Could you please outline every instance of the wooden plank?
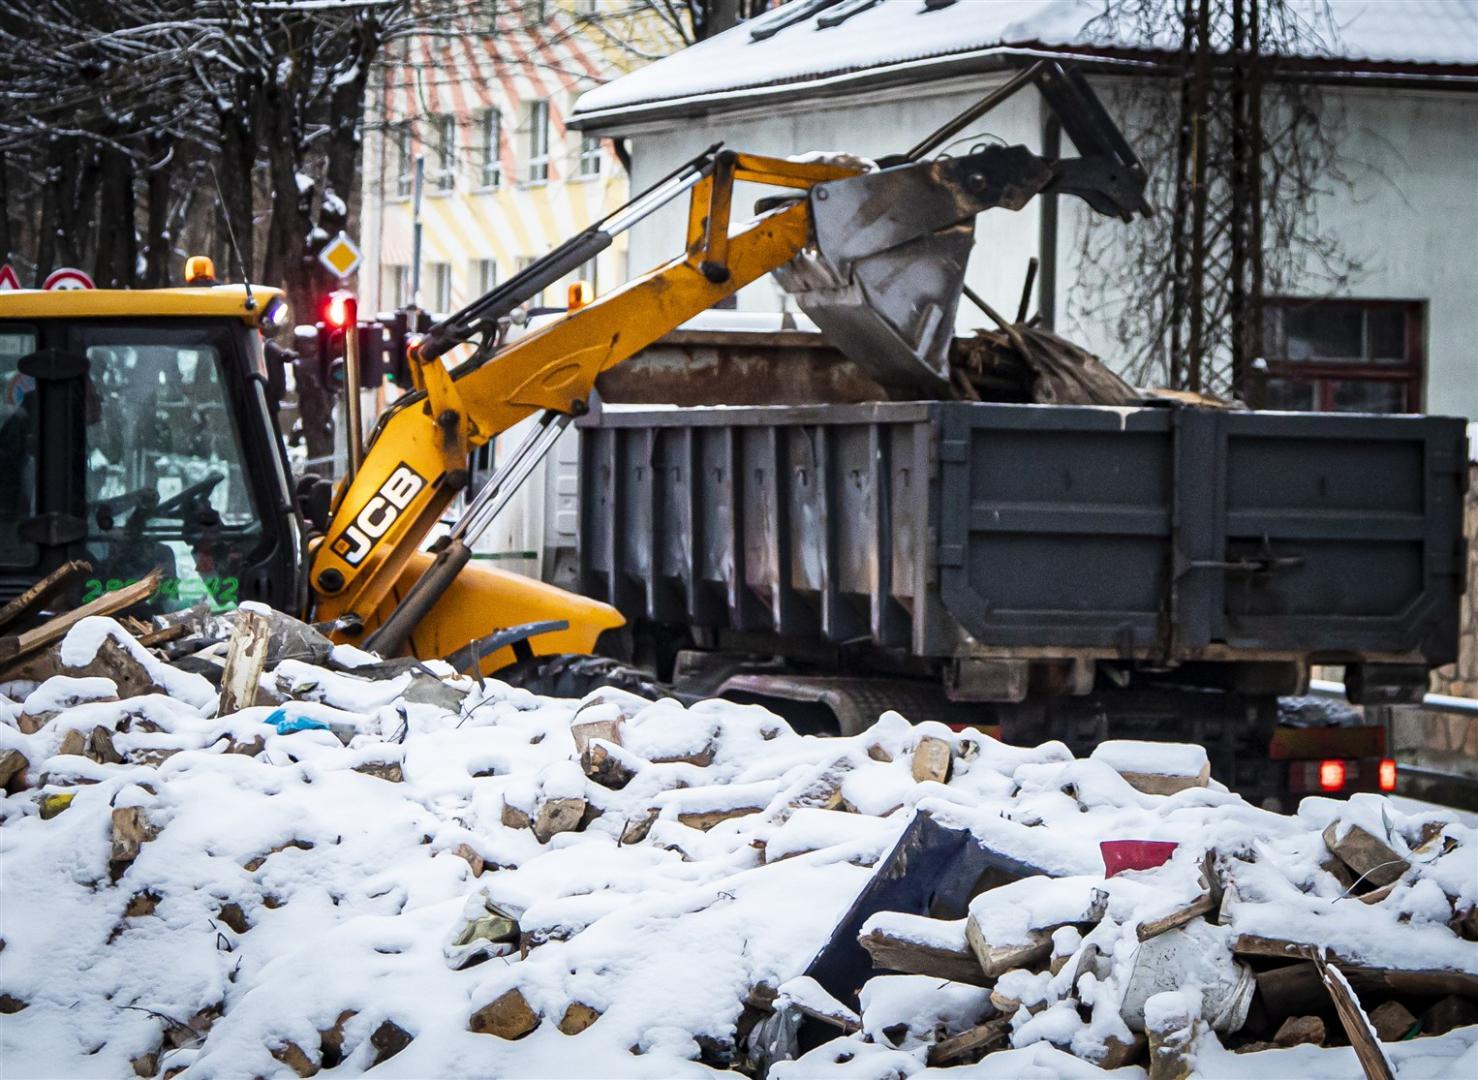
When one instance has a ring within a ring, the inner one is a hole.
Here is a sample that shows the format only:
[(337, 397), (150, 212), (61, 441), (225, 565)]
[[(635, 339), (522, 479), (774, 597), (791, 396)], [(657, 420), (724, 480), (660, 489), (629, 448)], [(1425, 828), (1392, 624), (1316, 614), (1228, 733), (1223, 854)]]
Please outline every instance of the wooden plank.
[(128, 608), (145, 599), (155, 591), (161, 578), (161, 571), (156, 568), (139, 581), (114, 591), (105, 593), (89, 603), (57, 616), (38, 627), (20, 634), (0, 638), (0, 661), (15, 661), (28, 656), (63, 638), (72, 627), (87, 617), (111, 615)]
[(852, 1017), (842, 1013), (821, 1010), (805, 1002), (789, 999), (785, 1007), (801, 1015), (835, 1028), (844, 1034), (852, 1034), (862, 1029), (860, 1023)]
[(1014, 968), (1032, 968), (1049, 960), (1052, 947), (1050, 933), (1046, 931), (1030, 931), (1031, 943), (1006, 946), (994, 946), (990, 942), (972, 914), (967, 920), (966, 937), (984, 975), (993, 979)]
[(92, 570), (92, 565), (84, 560), (72, 560), (62, 565), (44, 577), (0, 609), (0, 628), (10, 625), (40, 607), (49, 598)]
[(981, 986), (988, 986), (993, 980), (985, 976), (977, 959), (968, 945), (954, 951), (935, 944), (912, 941), (890, 935), (879, 929), (875, 929), (859, 936), (859, 940), (870, 956), (876, 968), (907, 974), (923, 975)]
[(1237, 955), (1272, 957), (1313, 961), (1322, 952), (1328, 962), (1337, 964), (1353, 986), (1362, 991), (1410, 994), (1435, 997), (1452, 994), (1478, 999), (1478, 973), (1446, 969), (1376, 968), (1354, 961), (1335, 952), (1310, 944), (1241, 933), (1233, 940), (1233, 950)]
[(1332, 822), (1324, 829), (1323, 838), (1330, 851), (1342, 861), (1363, 880), (1377, 886), (1388, 885), (1400, 879), (1409, 867), (1409, 862), (1380, 839), (1358, 825), (1350, 825), (1342, 837), (1338, 836), (1339, 822)]
[(927, 1054), (927, 1064), (932, 1067), (941, 1067), (978, 1061), (992, 1046), (1005, 1040), (1011, 1029), (1010, 1018), (998, 1018), (941, 1040), (930, 1047)]
[(1322, 955), (1315, 955), (1314, 963), (1336, 1007), (1336, 1011), (1365, 1074), (1368, 1080), (1395, 1080), (1394, 1069), (1352, 989), (1337, 966), (1326, 962)]
[(190, 628), (185, 622), (171, 624), (163, 627), (146, 630), (143, 634), (135, 635), (140, 645), (151, 647), (169, 642), (184, 637)]
[(242, 609), (237, 612), (235, 625), (229, 645), (221, 683), (221, 690), (217, 715), (225, 716), (254, 705), (259, 688), (259, 681), (265, 666), (272, 625), (268, 617), (258, 612)]
[(1209, 891), (1185, 906), (1161, 918), (1139, 924), (1137, 928), (1138, 939), (1142, 942), (1169, 931), (1178, 928), (1211, 911), (1216, 902)]

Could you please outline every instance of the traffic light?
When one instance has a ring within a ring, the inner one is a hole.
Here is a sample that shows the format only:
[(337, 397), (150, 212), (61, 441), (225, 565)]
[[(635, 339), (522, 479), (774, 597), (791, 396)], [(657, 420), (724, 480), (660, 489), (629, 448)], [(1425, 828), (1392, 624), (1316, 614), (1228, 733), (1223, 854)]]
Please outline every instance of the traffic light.
[(328, 329), (342, 333), (355, 317), (355, 305), (353, 295), (346, 290), (336, 290), (327, 295), (323, 310), (323, 321)]
[(388, 332), (385, 347), (384, 371), (386, 378), (399, 388), (407, 391), (414, 388), (407, 352), (412, 336), (425, 333), (430, 328), (432, 321), (429, 313), (417, 308), (401, 308), (389, 315), (378, 316)]
[(356, 302), (353, 294), (346, 290), (334, 290), (322, 298), (318, 310), (318, 320), (315, 326), (317, 341), (317, 357), (324, 386), (344, 383), (343, 365), (345, 352), (345, 334), (350, 327), (357, 324)]

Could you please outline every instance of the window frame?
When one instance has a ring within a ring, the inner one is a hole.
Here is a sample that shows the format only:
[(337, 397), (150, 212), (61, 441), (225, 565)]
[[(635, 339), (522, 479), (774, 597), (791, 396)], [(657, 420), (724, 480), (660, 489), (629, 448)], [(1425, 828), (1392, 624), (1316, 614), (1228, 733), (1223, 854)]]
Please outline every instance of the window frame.
[(396, 179), (396, 197), (401, 199), (410, 198), (414, 191), (415, 153), (415, 134), (413, 121), (407, 120), (398, 124), (397, 143), (398, 168)]
[(604, 154), (603, 140), (598, 136), (582, 132), (579, 150), (577, 176), (582, 179), (597, 179), (603, 174)]
[(448, 262), (428, 262), (427, 266), (433, 297), (428, 309), (435, 314), (443, 316), (451, 312), (453, 303), (453, 279), (452, 264)]
[[(1313, 411), (1336, 412), (1335, 389), (1340, 383), (1365, 382), (1402, 385), (1404, 400), (1402, 413), (1418, 413), (1424, 410), (1427, 372), (1426, 337), (1426, 304), (1424, 300), (1377, 298), (1320, 298), (1277, 296), (1263, 301), (1265, 334), (1263, 349), (1264, 369), (1258, 372), (1257, 390), (1260, 403), (1266, 399), (1267, 382), (1277, 379), (1299, 384), (1313, 384)], [(1293, 359), (1287, 356), (1286, 313), (1322, 309), (1332, 312), (1355, 310), (1361, 315), (1361, 358), (1329, 358)], [(1405, 317), (1402, 361), (1396, 362), (1369, 357), (1369, 313), (1395, 310)]]
[(449, 194), (455, 190), (457, 166), (457, 117), (449, 112), (434, 116), (433, 125), (437, 142), (436, 146), (438, 167), (436, 172), (434, 189), (437, 194)]
[(479, 297), (485, 294), (497, 286), (500, 276), (498, 270), (497, 260), (490, 256), (471, 259), (469, 276), (471, 287)]
[(548, 99), (535, 99), (528, 102), (527, 129), (529, 153), (526, 170), (526, 184), (533, 185), (548, 183), (552, 177), (550, 140), (551, 109)]
[(485, 190), (497, 190), (503, 186), (503, 172), (501, 158), (501, 142), (502, 130), (501, 115), (498, 109), (490, 106), (480, 112), (478, 119), (481, 144), (481, 160), (479, 164), (479, 188)]

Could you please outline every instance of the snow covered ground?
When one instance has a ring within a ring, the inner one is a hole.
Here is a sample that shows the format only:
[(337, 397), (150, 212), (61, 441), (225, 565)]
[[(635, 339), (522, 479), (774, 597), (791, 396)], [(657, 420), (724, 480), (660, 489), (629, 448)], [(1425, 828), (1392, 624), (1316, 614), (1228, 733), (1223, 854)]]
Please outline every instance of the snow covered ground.
[[(147, 658), (168, 691), (117, 701), (108, 680), (56, 678), (0, 701), (0, 751), (19, 750), (29, 767), (0, 810), (0, 1076), (231, 1077), (362, 1074), (391, 1077), (668, 1077), (712, 1075), (743, 1053), (734, 1040), (748, 994), (760, 983), (795, 996), (815, 991), (797, 980), (918, 809), (1063, 877), (1033, 878), (981, 894), (970, 909), (1003, 942), (1067, 920), (1094, 889), (1106, 894), (1103, 920), (1085, 936), (1065, 927), (1052, 937), (1068, 975), (1013, 973), (1010, 1048), (948, 1071), (925, 1066), (931, 1043), (998, 1014), (989, 990), (924, 976), (876, 975), (861, 990), (860, 1030), (774, 1068), (773, 1077), (1076, 1077), (1102, 1074), (1087, 1060), (1111, 1037), (1131, 1038), (1120, 1014), (1138, 946), (1134, 928), (1194, 898), (1204, 850), (1239, 859), (1231, 924), (1202, 923), (1205, 949), (1229, 963), (1229, 934), (1311, 935), (1351, 960), (1478, 972), (1478, 944), (1455, 936), (1445, 922), (1478, 902), (1478, 834), (1440, 811), (1404, 812), (1387, 799), (1307, 800), (1296, 817), (1263, 812), (1212, 784), (1167, 796), (1142, 794), (1103, 760), (1077, 760), (1058, 743), (1027, 750), (886, 713), (871, 730), (850, 739), (801, 737), (764, 709), (711, 700), (690, 708), (601, 690), (583, 702), (542, 698), (491, 680), (446, 679), (462, 701), (454, 708), (405, 700), (415, 675), (377, 682), (291, 660), (263, 679), (289, 701), (218, 718), (209, 682)], [(1374, 829), (1418, 865), (1381, 904), (1357, 903), (1325, 868), (1322, 829)], [(1199, 1076), (1358, 1076), (1353, 1050), (1307, 1046), (1236, 1055), (1205, 1031), (1194, 1048)], [(1478, 1026), (1387, 1046), (1400, 1077), (1478, 1076)], [(1182, 847), (1164, 867), (1105, 879), (1099, 841), (1124, 838), (1177, 841)], [(585, 775), (571, 727), (598, 722), (621, 728), (620, 742), (597, 743), (628, 781), (614, 789)], [(469, 1020), (516, 989), (535, 1027), (516, 1041), (470, 1029)], [(949, 743), (949, 779), (916, 781), (912, 758), (924, 737)], [(82, 663), (117, 624), (87, 619), (64, 646)], [(577, 817), (541, 842), (537, 827), (572, 805)], [(520, 941), (493, 941), (503, 915), (517, 919)], [(1180, 770), (1194, 772), (1194, 753), (1166, 751)], [(1077, 962), (1089, 944), (1101, 959), (1085, 975)]]

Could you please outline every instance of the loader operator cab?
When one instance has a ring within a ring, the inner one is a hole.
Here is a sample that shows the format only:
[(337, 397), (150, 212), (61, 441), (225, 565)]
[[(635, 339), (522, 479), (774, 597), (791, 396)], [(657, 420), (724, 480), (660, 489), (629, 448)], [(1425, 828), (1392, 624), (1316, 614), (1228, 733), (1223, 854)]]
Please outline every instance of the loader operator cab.
[(204, 289), (14, 293), (0, 299), (0, 603), (69, 559), (84, 559), (93, 566), (73, 600), (81, 604), (160, 569), (164, 580), (145, 606), (150, 615), (206, 603), (220, 611), (252, 598), (290, 611), (298, 608), (299, 531), (288, 493), (284, 454), (264, 391), (266, 375), (259, 329), (261, 305), (277, 297), (260, 289), (250, 310), (240, 286)]

